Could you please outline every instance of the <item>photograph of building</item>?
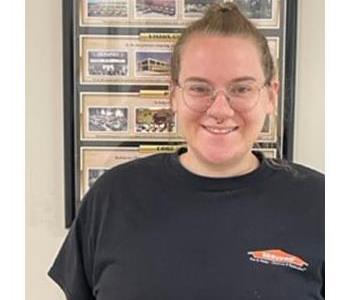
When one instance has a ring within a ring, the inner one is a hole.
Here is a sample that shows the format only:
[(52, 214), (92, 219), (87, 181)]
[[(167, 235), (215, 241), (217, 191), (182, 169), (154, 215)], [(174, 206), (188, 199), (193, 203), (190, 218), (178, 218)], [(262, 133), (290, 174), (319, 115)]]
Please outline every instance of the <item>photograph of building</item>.
[(124, 17), (124, 18), (128, 16), (128, 0), (86, 0), (88, 1), (87, 6), (88, 4), (88, 17)]
[(136, 13), (136, 17), (147, 17), (145, 18), (154, 17), (174, 17), (176, 14), (176, 0), (136, 0), (136, 5), (135, 9)]
[(148, 75), (166, 75), (169, 73), (170, 67), (171, 52), (160, 52), (140, 51), (136, 51), (136, 55), (137, 75), (141, 76)]
[(204, 13), (205, 11), (209, 6), (210, 5), (214, 3), (221, 3), (225, 1), (223, 0), (185, 0), (184, 3), (184, 10), (185, 16), (188, 15), (194, 14), (195, 15), (199, 15)]

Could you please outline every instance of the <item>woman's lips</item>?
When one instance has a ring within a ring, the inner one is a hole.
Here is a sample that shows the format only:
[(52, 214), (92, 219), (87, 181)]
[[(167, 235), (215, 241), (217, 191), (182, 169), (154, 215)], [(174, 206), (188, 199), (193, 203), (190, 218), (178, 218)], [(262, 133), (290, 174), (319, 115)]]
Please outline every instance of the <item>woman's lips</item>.
[(208, 126), (202, 125), (203, 128), (207, 131), (211, 133), (211, 134), (222, 135), (228, 134), (235, 131), (240, 127), (238, 126), (224, 127), (212, 126)]

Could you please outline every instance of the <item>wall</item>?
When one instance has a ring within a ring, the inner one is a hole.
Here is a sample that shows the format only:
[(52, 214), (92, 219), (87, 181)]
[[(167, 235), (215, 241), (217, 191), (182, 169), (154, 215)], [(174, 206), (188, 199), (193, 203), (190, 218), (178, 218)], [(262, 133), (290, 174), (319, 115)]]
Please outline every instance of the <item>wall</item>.
[(49, 266), (66, 233), (64, 227), (63, 180), (63, 137), (62, 126), (63, 122), (62, 103), (62, 66), (61, 7), (61, 1), (33, 0), (27, 0), (26, 7), (26, 125), (26, 275), (26, 300), (61, 300), (65, 299), (62, 292), (45, 276)]
[(296, 95), (295, 134), (294, 157), (295, 161), (305, 164), (324, 172), (324, 157), (325, 153), (324, 148), (325, 143), (324, 134), (325, 130), (324, 125), (324, 92), (325, 81), (324, 76), (324, 63), (325, 59), (324, 54), (324, 0), (299, 0), (298, 45), (298, 49)]
[[(61, 1), (33, 0), (27, 0), (26, 7), (26, 131), (26, 202), (26, 300), (65, 300), (64, 295), (46, 275), (48, 269), (66, 233), (64, 228), (63, 179), (63, 148), (62, 63), (61, 8)], [(298, 52), (299, 56), (298, 63), (295, 146), (295, 156), (296, 160), (322, 170), (324, 169), (324, 120), (323, 115), (324, 111), (323, 88), (324, 84), (323, 17), (323, 1), (317, 0), (300, 0), (299, 45)]]

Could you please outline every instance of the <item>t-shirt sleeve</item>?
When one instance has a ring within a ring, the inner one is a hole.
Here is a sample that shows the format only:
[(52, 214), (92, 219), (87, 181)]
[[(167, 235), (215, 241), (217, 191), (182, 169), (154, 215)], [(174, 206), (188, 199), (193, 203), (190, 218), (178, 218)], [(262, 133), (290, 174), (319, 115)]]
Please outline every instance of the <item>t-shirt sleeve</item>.
[(91, 237), (91, 215), (89, 201), (90, 199), (84, 199), (77, 216), (53, 264), (48, 273), (48, 274), (61, 288), (64, 292), (68, 300), (91, 300), (95, 299), (93, 295), (92, 281), (93, 276), (92, 272), (93, 268), (93, 257), (94, 249), (93, 240)]

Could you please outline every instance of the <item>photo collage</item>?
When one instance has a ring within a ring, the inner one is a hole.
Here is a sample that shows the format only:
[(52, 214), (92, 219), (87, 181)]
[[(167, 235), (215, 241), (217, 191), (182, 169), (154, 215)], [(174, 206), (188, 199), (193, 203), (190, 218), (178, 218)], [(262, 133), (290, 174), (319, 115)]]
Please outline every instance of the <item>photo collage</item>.
[[(74, 155), (76, 162), (72, 168), (75, 185), (75, 201), (78, 206), (88, 190), (105, 171), (119, 164), (159, 152), (172, 152), (186, 145), (175, 113), (171, 109), (169, 97), (170, 65), (173, 46), (184, 27), (202, 16), (206, 9), (213, 3), (235, 2), (241, 10), (265, 35), (278, 72), (279, 81), (284, 80), (283, 58), (284, 48), (284, 29), (283, 24), (285, 0), (171, 0), (76, 0), (74, 6), (75, 10), (74, 35), (75, 44), (72, 51), (75, 59), (73, 84), (74, 88)], [(267, 157), (276, 158), (281, 156), (281, 138), (283, 131), (283, 94), (279, 99), (277, 113), (266, 118), (256, 146), (256, 151), (263, 151)]]

